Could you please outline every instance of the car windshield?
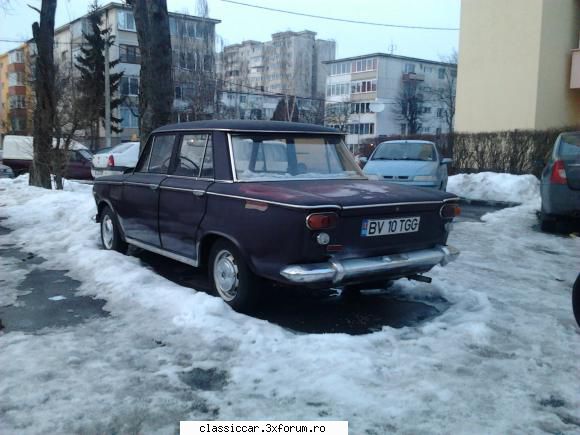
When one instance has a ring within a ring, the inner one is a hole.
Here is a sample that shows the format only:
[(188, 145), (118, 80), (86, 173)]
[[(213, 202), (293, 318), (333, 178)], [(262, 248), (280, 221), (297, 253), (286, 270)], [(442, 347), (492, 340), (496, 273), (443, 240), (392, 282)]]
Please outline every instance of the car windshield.
[(282, 135), (272, 136), (258, 134), (244, 135), (232, 135), (233, 156), (237, 179), (244, 180), (316, 179), (347, 178), (361, 179), (365, 178), (341, 139), (335, 136)]
[(558, 152), (559, 157), (564, 158), (580, 158), (580, 134), (568, 134), (562, 136), (559, 147)]
[(372, 160), (409, 160), (432, 161), (437, 159), (434, 145), (431, 143), (409, 142), (385, 142), (378, 145), (376, 152), (372, 155)]

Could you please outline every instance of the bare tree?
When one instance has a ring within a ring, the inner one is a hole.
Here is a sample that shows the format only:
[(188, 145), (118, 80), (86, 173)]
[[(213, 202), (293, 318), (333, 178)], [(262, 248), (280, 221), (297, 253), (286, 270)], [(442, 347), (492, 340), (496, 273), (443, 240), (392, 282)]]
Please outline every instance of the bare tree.
[(172, 111), (174, 95), (174, 90), (172, 72), (172, 59), (171, 42), (169, 26), (169, 19), (166, 0), (127, 0), (127, 4), (131, 6), (133, 10), (141, 56), (139, 114), (141, 148), (143, 147), (149, 135), (154, 129), (170, 122)]
[(407, 126), (407, 135), (413, 135), (418, 133), (421, 127), (423, 119), (423, 109), (424, 97), (419, 91), (419, 85), (417, 80), (404, 80), (402, 88), (397, 96), (394, 110), (396, 118), (405, 122)]
[(33, 8), (40, 13), (40, 22), (33, 23), (32, 28), (33, 38), (37, 48), (37, 52), (35, 72), (36, 78), (35, 82), (36, 104), (34, 115), (33, 153), (33, 159), (29, 183), (35, 186), (51, 189), (51, 177), (50, 173), (53, 130), (55, 118), (55, 69), (53, 56), (54, 44), (54, 28), (57, 0), (42, 0), (41, 9)]
[(456, 85), (458, 53), (454, 49), (451, 54), (442, 58), (443, 61), (449, 64), (449, 68), (444, 68), (444, 79), (440, 88), (434, 88), (431, 92), (430, 99), (434, 101), (442, 110), (448, 133), (447, 140), (447, 153), (449, 157), (453, 157), (454, 131), (454, 122), (456, 103)]
[(335, 103), (330, 103), (326, 105), (324, 117), (324, 124), (336, 128), (342, 132), (346, 132), (349, 119), (351, 112), (351, 104), (348, 102), (339, 102)]

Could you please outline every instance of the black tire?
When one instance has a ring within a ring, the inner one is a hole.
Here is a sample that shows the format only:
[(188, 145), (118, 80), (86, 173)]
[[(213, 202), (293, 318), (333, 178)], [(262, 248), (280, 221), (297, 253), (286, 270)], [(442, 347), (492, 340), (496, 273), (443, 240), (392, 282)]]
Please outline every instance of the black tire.
[(579, 274), (575, 282), (572, 293), (572, 305), (574, 316), (579, 327), (580, 325), (580, 274)]
[(211, 249), (209, 259), (209, 276), (212, 286), (214, 292), (236, 311), (247, 313), (252, 311), (256, 306), (260, 298), (260, 292), (263, 282), (251, 271), (243, 257), (234, 244), (224, 239), (220, 239), (215, 242)]
[(540, 213), (540, 227), (543, 232), (548, 232), (552, 233), (556, 232), (557, 226), (557, 221), (554, 219), (547, 218), (544, 213)]
[(106, 250), (114, 250), (126, 255), (128, 244), (123, 240), (117, 218), (112, 210), (107, 205), (101, 213), (100, 226), (101, 246)]

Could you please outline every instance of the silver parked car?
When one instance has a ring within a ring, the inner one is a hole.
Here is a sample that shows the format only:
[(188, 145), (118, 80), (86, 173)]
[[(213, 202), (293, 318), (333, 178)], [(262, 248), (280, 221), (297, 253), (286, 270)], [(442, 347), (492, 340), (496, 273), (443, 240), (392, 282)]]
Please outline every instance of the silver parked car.
[(444, 191), (447, 185), (448, 177), (447, 165), (451, 163), (451, 159), (443, 158), (433, 142), (417, 140), (394, 140), (380, 143), (371, 155), (363, 168), (364, 173), (370, 175), (377, 175), (386, 181), (408, 185), (434, 188)]
[(13, 178), (14, 176), (14, 174), (11, 168), (5, 165), (1, 164), (0, 165), (0, 178)]
[(540, 215), (542, 231), (554, 231), (558, 222), (563, 220), (580, 222), (580, 132), (561, 133), (556, 140), (553, 151), (541, 175), (541, 211)]

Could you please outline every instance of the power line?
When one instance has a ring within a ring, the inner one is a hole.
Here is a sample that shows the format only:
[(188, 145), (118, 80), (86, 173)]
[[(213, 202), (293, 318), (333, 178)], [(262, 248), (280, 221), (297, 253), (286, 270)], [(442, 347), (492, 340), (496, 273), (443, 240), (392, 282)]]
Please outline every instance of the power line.
[(224, 2), (259, 9), (282, 13), (313, 18), (356, 24), (384, 27), (410, 29), (444, 31), (458, 31), (459, 28), (442, 27), (420, 26), (402, 25), (396, 24), (380, 23), (363, 21), (347, 19), (317, 15), (298, 12), (279, 9), (256, 5), (230, 0), (220, 0)]

